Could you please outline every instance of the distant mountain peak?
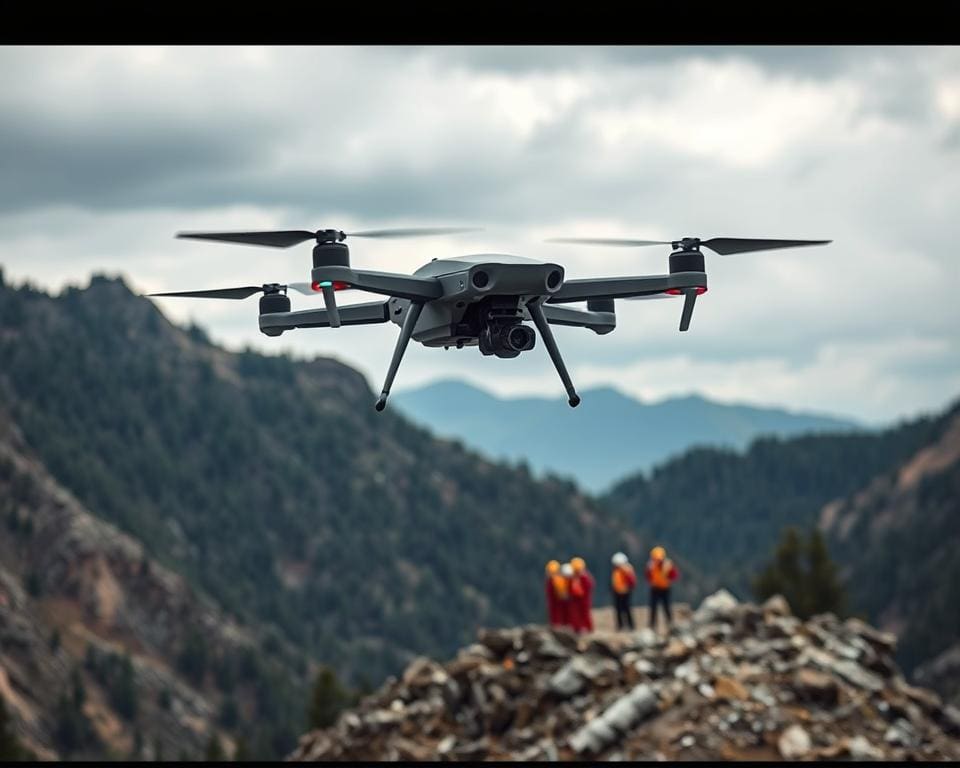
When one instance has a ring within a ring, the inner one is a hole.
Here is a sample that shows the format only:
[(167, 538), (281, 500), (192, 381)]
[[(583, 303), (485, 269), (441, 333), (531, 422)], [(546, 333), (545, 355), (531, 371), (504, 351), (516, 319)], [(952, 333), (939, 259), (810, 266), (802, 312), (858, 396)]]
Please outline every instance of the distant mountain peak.
[(710, 445), (744, 449), (756, 438), (769, 435), (787, 437), (811, 432), (846, 431), (859, 427), (854, 421), (775, 408), (718, 402), (693, 392), (645, 402), (611, 384), (582, 389), (583, 404), (573, 412), (560, 394), (495, 395), (473, 383), (452, 377), (395, 393), (396, 406), (436, 434), (457, 439), (491, 456), (526, 461), (537, 471), (567, 474), (592, 491), (601, 491), (629, 473), (644, 471), (695, 446)]

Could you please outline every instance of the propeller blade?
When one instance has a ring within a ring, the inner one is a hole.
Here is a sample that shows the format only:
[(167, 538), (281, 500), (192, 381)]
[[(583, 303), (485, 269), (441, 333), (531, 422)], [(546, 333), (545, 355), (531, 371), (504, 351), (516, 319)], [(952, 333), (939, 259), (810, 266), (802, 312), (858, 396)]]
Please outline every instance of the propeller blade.
[(712, 238), (700, 242), (701, 246), (709, 248), (719, 254), (724, 255), (755, 251), (814, 245), (830, 244), (833, 240), (787, 240), (744, 238)]
[(674, 245), (674, 243), (683, 248), (701, 246), (709, 248), (717, 253), (724, 255), (754, 251), (803, 246), (828, 244), (833, 240), (786, 240), (743, 238), (713, 238), (701, 241), (695, 238), (684, 238), (674, 241), (659, 241), (607, 238), (553, 238), (545, 242), (601, 245), (626, 246)]
[(657, 241), (630, 239), (602, 238), (551, 238), (544, 242), (575, 244), (609, 245), (620, 246), (637, 246), (668, 245), (672, 244), (672, 241)]
[(397, 238), (453, 234), (476, 231), (480, 231), (483, 228), (473, 227), (449, 227), (445, 228), (415, 228), (370, 230), (346, 233), (347, 237), (382, 238)]
[(177, 238), (209, 240), (284, 248), (292, 246), (316, 238), (316, 233), (303, 230), (293, 231), (234, 232), (182, 232), (177, 234)]
[(248, 286), (235, 288), (189, 291), (156, 293), (147, 295), (153, 297), (186, 297), (203, 298), (234, 299), (238, 300), (248, 298), (248, 297), (264, 290), (263, 286)]
[(303, 295), (312, 296), (320, 292), (313, 289), (312, 283), (304, 282), (296, 282), (294, 283), (289, 283), (286, 287), (291, 290), (294, 290)]

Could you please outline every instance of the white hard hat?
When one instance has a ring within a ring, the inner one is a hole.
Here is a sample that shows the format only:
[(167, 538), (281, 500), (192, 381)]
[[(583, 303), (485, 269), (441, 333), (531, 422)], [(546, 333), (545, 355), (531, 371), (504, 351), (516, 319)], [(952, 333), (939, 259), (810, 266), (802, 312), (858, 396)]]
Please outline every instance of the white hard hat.
[(565, 576), (569, 577), (574, 575), (574, 571), (572, 565), (569, 563), (564, 563), (561, 568), (561, 574)]
[(622, 552), (618, 552), (613, 555), (612, 560), (612, 565), (618, 566), (625, 565), (628, 561), (628, 557)]

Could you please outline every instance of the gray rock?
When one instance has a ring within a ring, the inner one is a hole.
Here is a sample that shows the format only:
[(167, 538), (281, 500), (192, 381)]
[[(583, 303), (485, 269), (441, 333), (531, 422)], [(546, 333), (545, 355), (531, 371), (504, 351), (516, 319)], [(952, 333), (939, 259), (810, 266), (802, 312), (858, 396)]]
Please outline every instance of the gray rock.
[(791, 616), (791, 610), (788, 602), (783, 595), (777, 594), (767, 599), (762, 606), (763, 613), (771, 616), (782, 617)]
[(788, 727), (780, 736), (777, 743), (779, 753), (784, 759), (791, 760), (802, 758), (810, 752), (812, 745), (811, 738), (804, 728), (795, 724)]
[(883, 751), (874, 745), (862, 735), (858, 735), (846, 741), (847, 750), (851, 758), (855, 760), (866, 760), (871, 761), (882, 760), (884, 757)]
[(839, 660), (832, 665), (835, 672), (852, 684), (862, 689), (878, 692), (884, 688), (884, 684), (881, 678), (874, 674), (867, 671), (854, 662), (849, 660)]
[(550, 659), (568, 659), (572, 654), (571, 650), (559, 641), (552, 634), (547, 634), (542, 637), (541, 641), (534, 651), (535, 657)]
[(572, 749), (579, 754), (589, 753), (594, 755), (609, 746), (622, 735), (627, 733), (639, 722), (657, 709), (657, 697), (648, 684), (638, 684), (627, 695), (618, 699), (601, 714), (582, 727), (570, 738), (569, 743)]
[(511, 629), (480, 629), (478, 633), (478, 639), (479, 643), (490, 649), (495, 655), (501, 657), (509, 651), (513, 650), (515, 640), (519, 639), (520, 635), (519, 631)]
[(553, 674), (548, 681), (548, 690), (556, 696), (562, 698), (569, 698), (582, 690), (586, 685), (586, 681), (577, 668), (577, 665), (571, 660)]
[(738, 604), (736, 599), (727, 589), (720, 589), (703, 600), (700, 606), (693, 615), (693, 621), (698, 624), (706, 623), (719, 620), (731, 620)]

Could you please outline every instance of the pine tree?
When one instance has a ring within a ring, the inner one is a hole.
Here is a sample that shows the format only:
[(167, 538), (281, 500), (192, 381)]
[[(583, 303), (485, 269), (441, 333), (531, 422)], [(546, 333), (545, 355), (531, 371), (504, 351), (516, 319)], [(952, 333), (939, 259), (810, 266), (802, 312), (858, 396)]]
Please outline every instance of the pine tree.
[(26, 753), (13, 731), (13, 723), (7, 709), (5, 700), (0, 696), (0, 762), (10, 762), (23, 760), (27, 759)]
[(240, 762), (249, 761), (251, 758), (250, 751), (245, 738), (241, 734), (236, 741), (236, 745), (233, 757), (233, 762)]
[(308, 715), (308, 724), (310, 728), (325, 728), (333, 725), (340, 711), (350, 703), (350, 693), (343, 688), (333, 670), (325, 666), (319, 670), (313, 687)]
[(753, 581), (753, 589), (757, 599), (764, 600), (779, 593), (786, 599), (795, 615), (804, 620), (817, 613), (830, 612), (841, 616), (846, 613), (846, 593), (840, 581), (836, 566), (830, 558), (826, 543), (819, 530), (813, 529), (805, 543), (796, 529), (788, 527), (783, 533), (772, 560)]
[(204, 760), (208, 762), (221, 761), (226, 760), (226, 756), (222, 745), (217, 733), (213, 731), (208, 742), (205, 753)]

